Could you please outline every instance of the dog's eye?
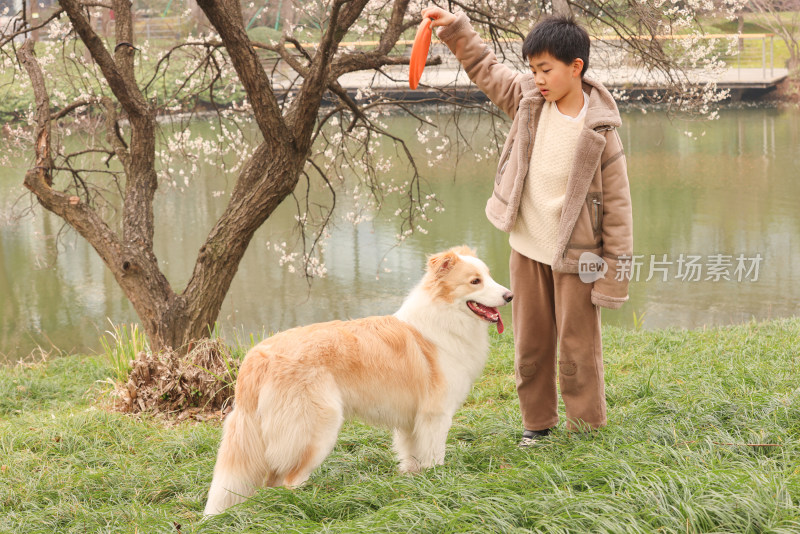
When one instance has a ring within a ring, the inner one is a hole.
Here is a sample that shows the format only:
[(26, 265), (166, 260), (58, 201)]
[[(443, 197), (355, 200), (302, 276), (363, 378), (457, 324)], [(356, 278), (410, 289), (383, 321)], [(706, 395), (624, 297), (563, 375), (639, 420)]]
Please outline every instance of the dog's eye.
[(476, 285), (481, 283), (481, 279), (480, 278), (476, 278), (470, 281), (471, 284)]

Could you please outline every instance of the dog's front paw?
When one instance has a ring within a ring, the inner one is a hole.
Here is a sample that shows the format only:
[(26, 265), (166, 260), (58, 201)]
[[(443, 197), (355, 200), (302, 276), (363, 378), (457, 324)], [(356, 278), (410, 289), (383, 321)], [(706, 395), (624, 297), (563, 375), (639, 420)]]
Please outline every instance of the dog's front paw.
[(417, 473), (421, 471), (421, 467), (418, 461), (414, 458), (410, 458), (408, 459), (404, 459), (400, 462), (399, 467), (399, 472), (403, 474), (413, 474)]

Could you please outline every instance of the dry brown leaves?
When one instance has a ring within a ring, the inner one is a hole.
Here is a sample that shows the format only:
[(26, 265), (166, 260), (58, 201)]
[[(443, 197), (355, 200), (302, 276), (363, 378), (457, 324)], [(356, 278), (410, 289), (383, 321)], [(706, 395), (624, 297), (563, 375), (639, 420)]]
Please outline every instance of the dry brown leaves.
[(158, 354), (140, 352), (132, 363), (132, 368), (127, 383), (118, 385), (116, 409), (126, 413), (147, 413), (175, 418), (179, 421), (187, 419), (204, 420), (222, 417), (232, 407), (235, 381), (240, 361), (231, 356), (229, 349), (219, 340), (208, 339), (197, 342), (188, 354), (182, 355), (175, 352), (165, 352)]

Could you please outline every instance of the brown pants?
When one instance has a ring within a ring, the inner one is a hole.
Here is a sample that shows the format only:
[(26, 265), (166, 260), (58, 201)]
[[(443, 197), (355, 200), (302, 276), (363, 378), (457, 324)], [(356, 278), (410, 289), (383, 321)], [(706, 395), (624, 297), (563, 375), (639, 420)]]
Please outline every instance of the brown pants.
[(510, 280), (514, 298), (512, 302), (512, 318), (515, 343), (515, 376), (524, 428), (530, 430), (541, 430), (553, 427), (558, 423), (558, 401), (556, 385), (556, 354), (559, 347), (558, 380), (566, 409), (567, 429), (597, 428), (606, 424), (606, 410), (600, 322), (600, 309), (591, 302), (592, 284), (582, 282), (577, 274), (553, 272), (551, 267), (526, 257), (512, 249), (510, 261)]

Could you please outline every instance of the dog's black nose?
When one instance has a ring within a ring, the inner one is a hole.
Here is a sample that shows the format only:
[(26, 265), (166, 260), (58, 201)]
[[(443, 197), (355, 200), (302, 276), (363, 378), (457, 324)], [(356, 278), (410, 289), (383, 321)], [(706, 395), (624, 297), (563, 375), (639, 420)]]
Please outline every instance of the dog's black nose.
[(506, 291), (508, 292), (504, 293), (503, 298), (505, 301), (506, 302), (511, 302), (511, 301), (513, 298), (513, 293), (510, 291)]

